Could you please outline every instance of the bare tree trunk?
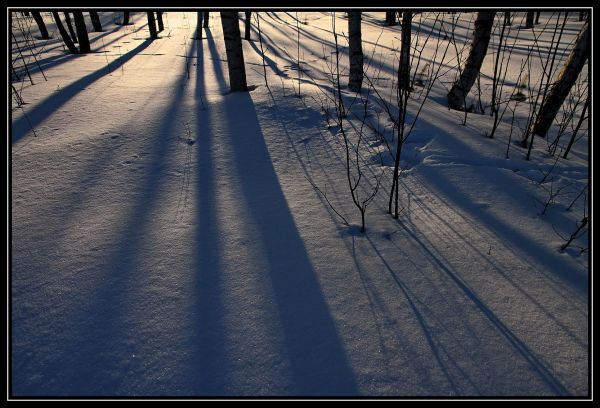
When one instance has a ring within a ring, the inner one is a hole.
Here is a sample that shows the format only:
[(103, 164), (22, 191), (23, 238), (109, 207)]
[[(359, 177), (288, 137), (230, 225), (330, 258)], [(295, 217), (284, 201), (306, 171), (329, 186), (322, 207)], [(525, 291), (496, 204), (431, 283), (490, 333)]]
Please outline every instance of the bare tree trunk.
[(68, 29), (72, 39), (73, 44), (74, 43), (78, 43), (78, 39), (74, 29), (73, 28), (71, 21), (71, 19), (69, 13), (65, 12), (64, 11), (65, 20), (67, 24)]
[(355, 92), (360, 92), (362, 86), (363, 74), (363, 63), (364, 59), (362, 50), (361, 27), (361, 12), (353, 11), (348, 12), (349, 51), (350, 69), (348, 88)]
[(589, 24), (586, 22), (582, 29), (572, 50), (560, 74), (558, 79), (553, 85), (548, 95), (540, 109), (533, 127), (532, 133), (541, 137), (545, 137), (557, 114), (572, 87), (576, 81), (589, 56), (591, 46), (590, 41)]
[(203, 27), (205, 28), (209, 28), (209, 13), (210, 12), (206, 11), (204, 13), (204, 20)]
[(196, 39), (202, 39), (202, 17), (204, 13), (202, 11), (198, 11), (197, 14), (197, 24)]
[(221, 20), (225, 43), (227, 57), (230, 85), (231, 92), (240, 91), (247, 91), (247, 86), (243, 52), (238, 20), (238, 12), (221, 12)]
[(541, 11), (540, 13), (539, 11), (535, 13), (535, 24), (539, 24), (539, 18), (540, 20)]
[(394, 11), (386, 11), (386, 25), (391, 26), (395, 26), (396, 24), (396, 12)]
[(511, 24), (511, 13), (508, 11), (504, 13), (504, 26), (512, 25)]
[(73, 42), (71, 38), (67, 32), (60, 19), (58, 12), (52, 12), (56, 24), (60, 34), (65, 44), (71, 53), (75, 54), (79, 54), (79, 51)]
[(75, 27), (76, 25), (77, 34), (79, 41), (80, 53), (88, 53), (91, 51), (90, 44), (88, 36), (86, 24), (84, 19), (83, 12), (79, 11), (73, 12)]
[(46, 26), (41, 15), (39, 11), (31, 11), (31, 14), (36, 22), (38, 26), (41, 36), (42, 39), (50, 39)]
[(98, 12), (94, 11), (90, 11), (89, 13), (92, 24), (95, 32), (103, 32), (102, 27)]
[(534, 26), (534, 12), (527, 12), (526, 19), (526, 23), (525, 28), (533, 28)]
[(162, 16), (163, 12), (159, 11), (155, 12), (157, 13), (158, 31), (160, 32), (164, 30), (164, 26)]
[(123, 21), (122, 25), (129, 25), (130, 12), (128, 11), (124, 11), (123, 14)]
[(158, 38), (156, 24), (154, 14), (153, 12), (147, 12), (148, 24), (149, 29), (151, 38), (153, 39), (157, 39)]
[(410, 50), (412, 23), (412, 12), (404, 12), (402, 22), (402, 30), (400, 58), (398, 69), (398, 102), (399, 114), (397, 130), (398, 134), (392, 183), (392, 188), (390, 192), (388, 212), (392, 215), (392, 202), (394, 202), (394, 208), (393, 217), (398, 219), (399, 215), (399, 182), (400, 160), (404, 139), (404, 129), (408, 99), (411, 91), (410, 80)]
[(475, 82), (479, 74), (483, 62), (486, 55), (494, 19), (496, 12), (478, 12), (475, 23), (475, 27), (470, 52), (460, 78), (456, 81), (448, 94), (448, 104), (451, 109), (460, 110), (465, 109), (465, 100), (471, 88)]
[(590, 103), (590, 95), (588, 91), (588, 96), (585, 103), (579, 120), (571, 136), (571, 138), (564, 152), (563, 157), (565, 159), (567, 159), (568, 154), (570, 151), (575, 141), (576, 137), (577, 134), (581, 126), (586, 118), (586, 113)]
[(251, 20), (250, 22), (251, 16), (251, 12), (246, 11), (245, 14), (245, 35), (244, 39), (248, 41), (252, 40), (251, 39)]

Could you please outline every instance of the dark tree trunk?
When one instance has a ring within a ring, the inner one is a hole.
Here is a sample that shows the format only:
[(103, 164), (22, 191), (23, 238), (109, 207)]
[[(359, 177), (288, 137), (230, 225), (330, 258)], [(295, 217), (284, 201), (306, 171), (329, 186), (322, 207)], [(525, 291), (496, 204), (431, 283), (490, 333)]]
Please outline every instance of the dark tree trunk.
[(540, 109), (533, 127), (532, 134), (545, 137), (557, 114), (568, 94), (571, 88), (575, 83), (589, 56), (591, 46), (590, 41), (589, 24), (586, 22), (577, 39), (576, 43), (569, 56), (561, 72), (557, 81), (553, 84), (548, 96), (544, 101)]
[(535, 15), (535, 24), (539, 24), (539, 20), (540, 18), (541, 12), (536, 12)]
[(451, 109), (460, 110), (466, 109), (465, 102), (467, 96), (478, 76), (483, 62), (486, 55), (494, 19), (495, 12), (479, 12), (476, 19), (472, 42), (470, 52), (459, 79), (456, 81), (448, 94), (448, 104)]
[(32, 11), (31, 14), (33, 17), (35, 21), (38, 26), (41, 36), (42, 39), (48, 39), (50, 38), (46, 27), (42, 17), (39, 11)]
[(252, 40), (251, 39), (251, 12), (247, 12), (249, 11), (245, 12), (245, 35), (244, 39), (248, 41)]
[(209, 28), (209, 12), (207, 11), (205, 12), (204, 13), (204, 20), (203, 27), (205, 28)]
[(525, 28), (533, 28), (534, 26), (534, 12), (527, 12), (526, 19), (526, 24)]
[(148, 24), (149, 29), (151, 38), (153, 39), (157, 39), (158, 38), (156, 24), (154, 14), (153, 12), (147, 12)]
[(91, 51), (90, 44), (88, 36), (86, 24), (84, 19), (83, 12), (79, 11), (73, 12), (74, 20), (76, 28), (79, 41), (80, 53), (88, 53)]
[(504, 13), (504, 25), (506, 26), (511, 25), (511, 13), (507, 11), (507, 12)]
[(588, 96), (585, 103), (579, 120), (578, 123), (571, 136), (571, 138), (564, 152), (563, 157), (565, 159), (567, 159), (568, 154), (570, 151), (575, 141), (578, 132), (581, 126), (586, 118), (586, 113), (590, 103), (590, 95), (588, 91)]
[(95, 32), (103, 32), (102, 27), (98, 12), (94, 11), (90, 11), (89, 13), (92, 24)]
[(203, 14), (205, 14), (201, 11), (198, 11), (197, 14), (197, 24), (196, 39), (202, 39), (202, 22)]
[(227, 57), (230, 85), (231, 91), (247, 91), (247, 86), (242, 44), (237, 12), (221, 12), (221, 19), (225, 43)]
[(388, 212), (392, 215), (392, 201), (394, 205), (393, 217), (398, 219), (399, 215), (399, 179), (400, 161), (404, 140), (405, 142), (404, 132), (406, 116), (407, 104), (411, 89), (410, 82), (410, 51), (412, 24), (412, 12), (404, 12), (402, 20), (402, 29), (400, 59), (398, 69), (398, 106), (399, 112), (397, 132), (397, 140), (395, 160), (393, 176), (392, 188), (390, 192)]
[(123, 14), (123, 21), (122, 25), (129, 25), (130, 12), (128, 11), (124, 11)]
[(54, 19), (60, 34), (65, 44), (71, 53), (75, 54), (79, 54), (79, 51), (73, 42), (71, 38), (67, 32), (60, 19), (58, 12), (52, 12)]
[(363, 64), (364, 58), (362, 49), (361, 26), (361, 12), (353, 11), (348, 12), (349, 51), (350, 67), (349, 81), (348, 88), (355, 92), (360, 92), (362, 86), (363, 74)]
[(579, 12), (579, 21), (584, 21), (586, 16), (586, 12)]
[(394, 11), (386, 11), (386, 25), (390, 26), (394, 26), (396, 23), (396, 12)]
[(158, 30), (159, 32), (164, 30), (164, 26), (162, 16), (163, 12), (158, 11), (157, 14)]
[(72, 39), (73, 44), (74, 43), (78, 43), (78, 39), (74, 29), (73, 28), (71, 21), (71, 19), (69, 13), (65, 12), (64, 11), (65, 20), (67, 24), (68, 29)]

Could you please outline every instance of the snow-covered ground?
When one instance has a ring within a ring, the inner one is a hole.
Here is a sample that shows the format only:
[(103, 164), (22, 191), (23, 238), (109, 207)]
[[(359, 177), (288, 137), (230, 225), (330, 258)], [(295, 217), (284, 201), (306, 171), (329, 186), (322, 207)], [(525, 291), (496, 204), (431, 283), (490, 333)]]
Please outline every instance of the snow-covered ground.
[[(219, 14), (211, 12), (210, 25), (196, 41), (196, 12), (171, 11), (164, 14), (165, 28), (158, 40), (149, 41), (145, 13), (132, 13), (133, 26), (115, 26), (119, 13), (100, 12), (105, 32), (90, 34), (93, 53), (75, 56), (65, 52), (51, 19), (44, 16), (54, 40), (35, 40), (37, 57), (47, 81), (30, 58), (31, 79), (15, 85), (26, 104), (12, 109), (11, 190), (11, 391), (13, 395), (272, 396), (584, 396), (588, 394), (589, 332), (588, 263), (587, 233), (564, 252), (559, 249), (584, 215), (585, 195), (565, 211), (589, 180), (587, 135), (577, 142), (566, 161), (548, 155), (548, 141), (536, 138), (530, 162), (517, 142), (526, 121), (529, 101), (516, 105), (509, 159), (505, 158), (513, 113), (506, 113), (493, 140), (485, 136), (493, 126), (490, 115), (470, 113), (464, 126), (462, 112), (448, 111), (444, 98), (456, 75), (457, 50), (469, 41), (475, 14), (426, 13), (415, 16), (412, 38), (418, 50), (431, 32), (420, 67), (443, 65), (443, 74), (434, 85), (402, 153), (400, 188), (401, 214), (397, 221), (386, 214), (393, 162), (375, 132), (366, 132), (359, 153), (365, 195), (381, 174), (381, 189), (367, 210), (366, 233), (359, 233), (360, 215), (352, 204), (346, 178), (345, 153), (339, 129), (327, 121), (327, 93), (333, 88), (329, 76), (334, 56), (331, 12), (260, 12), (260, 22), (269, 88), (264, 85), (261, 47), (254, 18), (251, 42), (242, 41), (250, 93), (229, 93), (226, 59)], [(363, 46), (378, 93), (394, 105), (400, 26), (383, 28), (384, 12), (363, 14)], [(509, 36), (515, 41), (507, 77), (511, 94), (534, 34), (520, 27), (522, 15), (515, 17)], [(343, 89), (349, 113), (344, 127), (354, 142), (364, 108), (359, 96)], [(371, 91), (368, 122), (391, 141), (392, 123)], [(342, 82), (347, 83), (347, 21), (343, 13), (336, 13)], [(563, 30), (564, 51), (555, 58), (560, 67), (582, 24), (573, 12)], [(490, 89), (498, 24), (482, 72), (481, 89)], [(433, 59), (436, 40), (443, 51), (449, 39), (440, 27), (457, 18), (456, 44)], [(550, 41), (557, 15), (542, 14), (540, 44)], [(408, 117), (415, 117), (424, 93), (415, 87)], [(542, 213), (550, 191), (563, 187), (563, 193)], [(539, 56), (532, 64), (530, 89), (538, 82)], [(345, 226), (333, 208), (352, 224)]]

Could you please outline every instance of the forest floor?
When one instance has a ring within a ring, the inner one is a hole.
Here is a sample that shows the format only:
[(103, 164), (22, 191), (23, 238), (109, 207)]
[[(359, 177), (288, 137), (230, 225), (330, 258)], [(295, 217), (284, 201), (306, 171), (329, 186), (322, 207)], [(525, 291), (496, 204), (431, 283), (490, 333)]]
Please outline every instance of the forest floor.
[[(454, 72), (436, 81), (402, 153), (399, 220), (387, 214), (392, 162), (376, 133), (365, 135), (357, 152), (364, 179), (358, 191), (367, 196), (380, 179), (380, 189), (366, 212), (366, 233), (360, 233), (360, 215), (352, 203), (346, 177), (344, 142), (337, 127), (328, 122), (333, 38), (330, 13), (261, 13), (262, 46), (253, 20), (252, 41), (242, 41), (250, 93), (231, 93), (219, 14), (211, 13), (210, 26), (197, 41), (195, 12), (167, 12), (159, 40), (149, 41), (145, 13), (133, 13), (131, 26), (114, 25), (119, 13), (101, 13), (105, 32), (90, 34), (93, 53), (75, 56), (64, 51), (50, 18), (45, 19), (55, 39), (36, 41), (37, 57), (47, 81), (30, 58), (31, 79), (15, 85), (26, 104), (12, 109), (11, 184), (11, 393), (15, 396), (537, 396), (586, 396), (589, 392), (589, 341), (588, 254), (586, 233), (564, 252), (560, 248), (585, 213), (585, 195), (566, 210), (589, 179), (587, 135), (576, 143), (568, 160), (557, 160), (546, 151), (550, 140), (536, 139), (531, 161), (525, 160), (526, 150), (509, 141), (511, 118), (505, 116), (493, 140), (485, 136), (493, 118), (471, 112), (462, 126), (463, 112), (448, 111), (444, 97)], [(379, 66), (376, 89), (392, 98), (400, 27), (382, 27), (383, 13), (364, 13), (363, 44), (373, 66)], [(364, 99), (343, 88), (349, 114), (344, 125), (356, 143)], [(368, 103), (370, 123), (388, 138), (395, 131), (380, 105)], [(337, 12), (342, 80), (347, 83), (347, 20)], [(455, 36), (467, 45), (474, 15), (466, 13)], [(565, 49), (583, 24), (570, 17), (565, 32)], [(550, 189), (564, 188), (542, 215)], [(425, 30), (430, 19), (419, 17), (413, 30)], [(441, 63), (432, 56), (434, 41), (424, 54), (433, 66)], [(420, 104), (417, 90), (409, 110), (413, 118)], [(527, 48), (527, 37), (519, 38), (514, 53)], [(261, 45), (264, 49), (269, 87), (265, 86)], [(516, 109), (521, 124), (526, 114)], [(494, 67), (486, 60), (485, 73)]]

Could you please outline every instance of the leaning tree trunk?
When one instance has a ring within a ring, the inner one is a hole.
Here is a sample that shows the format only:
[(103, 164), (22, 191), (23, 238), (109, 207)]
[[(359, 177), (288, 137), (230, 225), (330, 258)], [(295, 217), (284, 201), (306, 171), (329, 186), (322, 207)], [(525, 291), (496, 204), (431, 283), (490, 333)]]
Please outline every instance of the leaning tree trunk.
[(203, 27), (205, 28), (209, 28), (209, 12), (207, 11), (205, 12), (204, 13), (204, 20)]
[(41, 36), (42, 39), (50, 39), (46, 26), (41, 15), (39, 11), (31, 11), (31, 15), (32, 15), (35, 21), (38, 26)]
[(162, 16), (163, 12), (157, 11), (157, 17), (158, 27), (158, 31), (160, 32), (164, 30), (164, 26)]
[(123, 14), (123, 21), (122, 25), (129, 25), (129, 21), (130, 13), (129, 11), (124, 11)]
[(73, 28), (71, 21), (71, 19), (69, 13), (65, 12), (64, 11), (65, 20), (67, 24), (67, 26), (69, 30), (70, 35), (72, 39), (73, 43), (78, 43), (78, 39), (74, 29)]
[(221, 12), (221, 20), (225, 43), (228, 66), (230, 85), (231, 92), (240, 91), (247, 91), (247, 87), (246, 76), (240, 30), (239, 31), (238, 12)]
[(89, 13), (92, 24), (95, 32), (102, 32), (102, 27), (99, 16), (98, 12), (94, 11), (90, 11)]
[(525, 28), (533, 28), (534, 26), (534, 12), (527, 12), (526, 19), (526, 23)]
[(80, 53), (88, 53), (91, 51), (90, 44), (88, 36), (86, 24), (84, 19), (83, 12), (79, 11), (73, 12), (74, 20), (76, 28), (79, 41)]
[(587, 60), (589, 58), (591, 45), (590, 40), (589, 25), (586, 21), (571, 52), (560, 74), (558, 79), (553, 85), (547, 97), (543, 102), (533, 127), (532, 134), (544, 137), (548, 131), (565, 99), (568, 95), (570, 90), (575, 83)]
[(350, 70), (348, 88), (354, 92), (360, 92), (362, 86), (363, 74), (363, 61), (364, 59), (362, 50), (361, 27), (361, 12), (352, 11), (348, 13), (349, 50)]
[(157, 39), (158, 38), (156, 24), (154, 14), (153, 12), (147, 12), (148, 24), (149, 29), (151, 38), (153, 39)]
[(245, 35), (244, 39), (248, 41), (252, 40), (251, 39), (251, 12), (245, 12)]
[(460, 110), (466, 109), (465, 103), (468, 93), (476, 80), (487, 52), (489, 42), (495, 14), (495, 12), (479, 12), (476, 19), (474, 32), (470, 52), (459, 79), (456, 81), (448, 94), (448, 104), (451, 109)]
[(67, 32), (60, 19), (58, 12), (52, 12), (56, 25), (63, 40), (65, 44), (71, 53), (75, 54), (79, 54), (79, 51), (73, 42), (71, 38)]

